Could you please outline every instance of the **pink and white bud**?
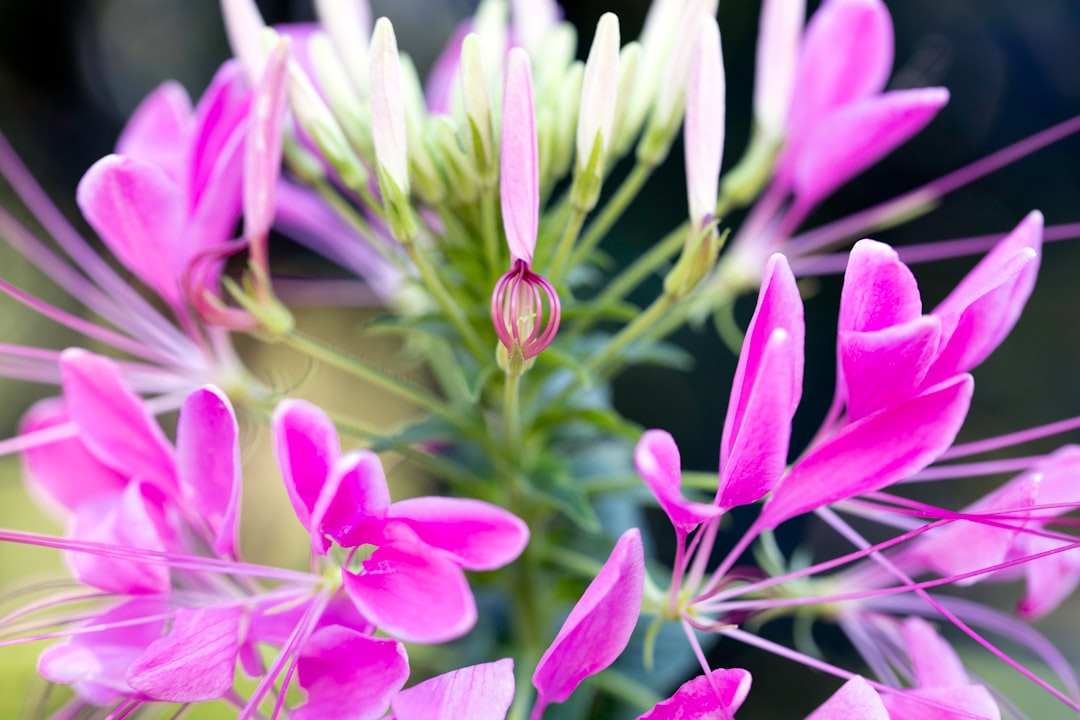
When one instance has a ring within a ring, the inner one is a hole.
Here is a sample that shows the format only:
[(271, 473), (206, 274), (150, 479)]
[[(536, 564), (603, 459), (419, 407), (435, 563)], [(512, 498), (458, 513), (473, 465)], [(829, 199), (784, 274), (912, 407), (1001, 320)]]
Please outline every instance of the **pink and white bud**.
[(657, 93), (651, 121), (651, 125), (656, 128), (665, 129), (675, 126), (685, 107), (685, 93), (691, 53), (695, 45), (700, 28), (707, 18), (716, 16), (716, 0), (690, 0), (683, 12), (676, 37), (676, 41), (669, 58)]
[(640, 44), (635, 41), (623, 46), (619, 56), (619, 77), (617, 85), (614, 119), (609, 150), (611, 155), (622, 155), (628, 146), (630, 140), (637, 136), (641, 124), (632, 127), (628, 126), (629, 116), (639, 78), (639, 64), (642, 49)]
[(494, 289), (490, 308), (493, 324), (500, 341), (512, 357), (516, 349), (520, 354), (523, 361), (539, 355), (554, 339), (561, 321), (561, 305), (555, 288), (544, 278), (531, 270), (525, 260), (517, 259), (510, 270), (500, 278)]
[(262, 34), (266, 25), (256, 5), (254, 0), (221, 0), (223, 18), (230, 46), (234, 55), (241, 63), (250, 86), (256, 86), (262, 76), (267, 54), (263, 45)]
[(384, 17), (376, 22), (372, 40), (369, 73), (372, 132), (377, 162), (381, 169), (403, 195), (407, 195), (409, 191), (406, 127), (400, 65), (395, 35), (390, 21)]
[(244, 236), (249, 243), (251, 263), (268, 274), (267, 240), (275, 215), (275, 202), (283, 148), (283, 127), (286, 109), (287, 74), (290, 46), (289, 38), (279, 37), (267, 60), (262, 77), (253, 96), (245, 147), (243, 184)]
[(619, 58), (620, 38), (618, 17), (610, 12), (604, 14), (600, 19), (586, 63), (579, 110), (576, 141), (577, 145), (577, 167), (579, 171), (587, 168), (598, 138), (600, 143), (601, 159), (605, 156), (612, 137), (619, 78)]
[(726, 86), (719, 29), (714, 18), (708, 17), (702, 25), (691, 57), (687, 87), (687, 102), (685, 122), (685, 160), (690, 218), (696, 228), (703, 229), (711, 220), (716, 206), (724, 141)]
[(460, 85), (464, 110), (476, 133), (475, 139), (471, 127), (467, 135), (467, 143), (471, 146), (476, 138), (480, 140), (480, 148), (473, 148), (474, 156), (484, 163), (484, 168), (493, 167), (493, 146), (490, 97), (484, 71), (480, 38), (475, 34), (469, 34), (462, 43), (460, 73)]
[(369, 38), (372, 32), (372, 24), (371, 11), (368, 0), (314, 0), (315, 10), (322, 26), (329, 35), (357, 91), (363, 95), (367, 93)]
[(795, 79), (805, 15), (806, 0), (764, 0), (761, 12), (756, 57), (756, 69), (754, 92), (754, 116), (759, 129), (769, 140), (779, 140), (784, 136)]
[(512, 0), (512, 28), (518, 44), (531, 54), (536, 54), (540, 49), (547, 36), (558, 24), (562, 16), (562, 12), (555, 0)]
[(333, 43), (332, 39), (325, 32), (313, 32), (308, 41), (308, 53), (316, 81), (334, 115), (338, 119), (343, 131), (354, 147), (360, 148), (368, 146), (369, 140), (365, 141), (365, 132), (367, 128), (367, 113), (364, 101)]
[(473, 31), (480, 37), (482, 61), (490, 87), (497, 87), (502, 77), (508, 48), (509, 24), (509, 9), (506, 0), (481, 0), (473, 19)]
[(523, 260), (527, 265), (532, 262), (538, 230), (539, 204), (539, 176), (537, 139), (529, 55), (521, 48), (513, 48), (508, 56), (503, 99), (500, 170), (500, 199), (508, 246), (513, 260)]

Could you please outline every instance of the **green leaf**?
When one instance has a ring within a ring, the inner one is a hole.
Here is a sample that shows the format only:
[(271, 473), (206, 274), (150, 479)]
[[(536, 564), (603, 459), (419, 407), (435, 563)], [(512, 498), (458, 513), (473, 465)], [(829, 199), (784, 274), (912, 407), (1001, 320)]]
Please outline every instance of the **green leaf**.
[(547, 501), (585, 532), (594, 533), (601, 531), (601, 523), (583, 489), (570, 475), (562, 462), (549, 454), (541, 462), (529, 478), (533, 491), (541, 498)]

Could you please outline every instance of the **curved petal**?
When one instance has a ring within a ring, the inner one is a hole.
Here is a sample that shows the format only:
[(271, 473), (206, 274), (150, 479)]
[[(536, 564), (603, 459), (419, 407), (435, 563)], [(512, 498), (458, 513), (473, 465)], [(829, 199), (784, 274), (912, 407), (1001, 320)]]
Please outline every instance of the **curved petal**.
[(899, 258), (895, 250), (886, 244), (868, 239), (856, 242), (850, 252), (842, 289), (838, 328), (839, 332), (850, 331), (868, 332), (880, 330), (911, 321), (922, 316), (922, 303), (917, 283), (909, 268)]
[(512, 262), (519, 259), (531, 264), (537, 238), (539, 215), (539, 173), (537, 136), (530, 61), (526, 51), (515, 47), (508, 55), (503, 100), (500, 169), (500, 199), (504, 225)]
[(343, 570), (344, 588), (362, 614), (386, 632), (408, 642), (440, 643), (461, 637), (474, 626), (477, 618), (475, 601), (462, 570), (441, 552), (418, 545), (401, 543), (380, 547), (363, 563), (359, 574)]
[[(354, 547), (365, 542), (373, 542), (390, 506), (390, 498), (382, 465), (377, 455), (370, 451), (362, 450), (348, 453), (335, 462), (312, 510), (311, 527), (313, 537), (327, 534), (343, 547)], [(318, 545), (313, 549), (321, 553)]]
[(187, 214), (183, 189), (161, 169), (144, 161), (118, 155), (108, 155), (93, 164), (80, 181), (76, 195), (77, 203), (86, 219), (122, 264), (175, 308), (182, 304), (180, 277), (182, 270), (180, 242)]
[(512, 659), (507, 658), (494, 662), (471, 666), (440, 675), (398, 693), (391, 703), (395, 720), (505, 720), (506, 714), (513, 700), (515, 687)]
[(970, 681), (960, 659), (950, 644), (944, 640), (928, 622), (918, 617), (910, 617), (901, 622), (901, 630), (908, 653), (913, 665), (916, 683), (921, 686), (966, 684)]
[(662, 430), (648, 430), (642, 436), (634, 449), (634, 464), (639, 475), (652, 492), (676, 529), (683, 533), (688, 533), (694, 528), (707, 520), (720, 515), (723, 511), (715, 505), (688, 501), (681, 496), (681, 461), (677, 445), (670, 434)]
[(805, 720), (890, 720), (890, 716), (876, 690), (862, 677), (854, 676), (849, 680), (823, 704), (808, 716)]
[(529, 529), (525, 522), (511, 513), (495, 505), (477, 500), (464, 498), (422, 497), (392, 503), (386, 518), (405, 523), (423, 543), (448, 553), (452, 560), (463, 568), (471, 570), (494, 570), (510, 563), (520, 555), (529, 541)]
[(177, 474), (181, 492), (192, 510), (205, 522), (213, 538), (213, 550), (220, 555), (236, 556), (241, 494), (241, 466), (239, 450), (239, 428), (231, 405), (222, 391), (212, 386), (204, 386), (188, 396), (181, 407), (177, 427)]
[(552, 702), (563, 702), (570, 696), (583, 679), (608, 667), (623, 651), (637, 622), (644, 590), (644, 555), (639, 531), (634, 527), (622, 535), (602, 568), (572, 610), (552, 643), (541, 658), (533, 675), (532, 682), (538, 693), (537, 707), (542, 707)]
[(986, 687), (979, 685), (949, 685), (915, 688), (901, 692), (885, 694), (882, 699), (888, 711), (890, 720), (961, 720), (961, 718), (979, 718), (983, 720), (1000, 720), (1001, 716), (999, 707)]
[[(1018, 602), (1016, 610), (1019, 616), (1030, 621), (1039, 620), (1057, 608), (1080, 584), (1080, 549), (1074, 548), (1028, 561), (1023, 564), (1026, 586), (1025, 596)], [(1063, 541), (1030, 535), (1017, 538), (1016, 550), (1024, 555), (1031, 555), (1048, 551), (1069, 544)]]
[(276, 456), (289, 498), (301, 524), (310, 531), (314, 531), (311, 520), (311, 513), (326, 481), (331, 468), (341, 455), (336, 428), (328, 416), (319, 408), (308, 402), (290, 399), (282, 402), (275, 408), (271, 422)]
[(394, 640), (372, 638), (342, 626), (329, 626), (313, 633), (301, 650), (297, 664), (297, 674), (300, 685), (307, 690), (308, 700), (289, 714), (297, 720), (321, 720), (325, 718), (348, 718), (352, 720), (375, 720), (383, 716), (393, 696), (404, 686), (409, 674), (408, 658), (402, 644)]
[(61, 375), (67, 412), (78, 427), (80, 440), (96, 458), (124, 476), (150, 480), (170, 494), (175, 494), (176, 486), (174, 450), (157, 423), (147, 410), (142, 400), (126, 385), (116, 364), (111, 359), (72, 347), (61, 354)]
[(127, 680), (132, 687), (153, 700), (178, 703), (205, 702), (221, 697), (232, 688), (239, 647), (239, 627), (242, 611), (240, 607), (210, 607), (198, 609), (178, 608), (171, 630), (167, 634), (152, 643), (127, 671)]
[(638, 718), (638, 720), (709, 720), (722, 717), (733, 717), (747, 696), (751, 685), (751, 674), (743, 669), (717, 669), (706, 675), (699, 676), (683, 684), (672, 697), (658, 704), (651, 710)]
[(791, 517), (848, 497), (877, 490), (924, 468), (951, 445), (967, 414), (973, 389), (973, 379), (968, 375), (961, 375), (938, 385), (901, 404), (885, 408), (846, 426), (806, 454), (779, 483), (764, 507), (756, 524), (761, 528), (770, 530)]
[(174, 81), (167, 81), (159, 86), (141, 101), (129, 120), (117, 141), (116, 150), (118, 154), (136, 158), (161, 168), (172, 180), (182, 185), (187, 179), (187, 153), (194, 128), (194, 115), (189, 97), (182, 85)]
[(849, 422), (857, 420), (875, 411), (905, 401), (918, 393), (938, 351), (941, 334), (940, 322), (935, 316), (923, 316), (906, 323), (871, 332), (844, 331), (838, 332), (838, 357), (847, 404), (847, 418)]

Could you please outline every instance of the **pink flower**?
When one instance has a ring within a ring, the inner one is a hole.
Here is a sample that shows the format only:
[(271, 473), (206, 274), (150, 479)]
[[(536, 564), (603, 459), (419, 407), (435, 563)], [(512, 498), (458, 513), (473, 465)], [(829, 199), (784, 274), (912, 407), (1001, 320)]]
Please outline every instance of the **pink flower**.
[(514, 696), (513, 659), (505, 659), (494, 662), (467, 667), (437, 676), (398, 693), (392, 700), (393, 720), (457, 720), (464, 717), (473, 720), (504, 720)]
[(638, 720), (709, 720), (721, 718), (732, 718), (749, 693), (751, 684), (751, 676), (748, 671), (741, 669), (718, 669), (712, 671), (707, 675), (701, 675), (683, 684), (672, 697), (661, 702), (648, 712), (638, 718)]

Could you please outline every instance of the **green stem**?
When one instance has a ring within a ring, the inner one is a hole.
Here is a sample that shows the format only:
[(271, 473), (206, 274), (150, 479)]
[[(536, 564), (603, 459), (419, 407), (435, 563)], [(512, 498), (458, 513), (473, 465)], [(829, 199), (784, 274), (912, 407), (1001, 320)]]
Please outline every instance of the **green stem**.
[(570, 256), (570, 266), (573, 267), (584, 261), (606, 235), (636, 197), (655, 169), (655, 165), (639, 160), (597, 217), (590, 224), (581, 241)]
[(469, 323), (461, 308), (461, 304), (453, 299), (423, 251), (412, 241), (407, 241), (405, 245), (426, 286), (476, 358), (482, 363), (490, 358), (492, 350), (484, 344), (476, 330)]
[(399, 267), (404, 267), (402, 257), (389, 245), (385, 242), (380, 234), (374, 231), (365, 218), (349, 203), (326, 181), (314, 183), (314, 187), (322, 199), (326, 201), (333, 211), (364, 239), (382, 256), (392, 262)]
[(583, 226), (587, 211), (572, 204), (569, 219), (565, 227), (555, 255), (549, 268), (547, 276), (552, 285), (559, 286), (567, 269), (567, 265), (571, 252)]
[(522, 446), (522, 434), (520, 404), (520, 374), (506, 372), (506, 384), (504, 394), (504, 415), (503, 419), (508, 453), (511, 458), (520, 458)]
[[(533, 703), (531, 676), (542, 655), (550, 618), (544, 610), (547, 606), (538, 573), (540, 559), (538, 549), (536, 529), (543, 525), (534, 519), (529, 523), (534, 538), (514, 566), (511, 588), (515, 646), (515, 679), (517, 691), (508, 715), (508, 720), (526, 720)], [(516, 503), (527, 503), (529, 499), (515, 492)], [(533, 513), (519, 513), (519, 517), (526, 518)]]
[(499, 234), (497, 224), (497, 216), (495, 203), (496, 195), (493, 188), (481, 188), (481, 208), (485, 255), (489, 272), (495, 274), (499, 273)]
[(648, 333), (654, 324), (660, 321), (675, 303), (675, 299), (670, 295), (666, 293), (658, 298), (642, 313), (626, 326), (607, 343), (600, 352), (590, 357), (585, 365), (587, 370), (598, 375), (608, 370), (608, 366), (619, 354), (625, 347), (638, 338)]
[(665, 236), (662, 240), (624, 269), (599, 295), (597, 299), (599, 303), (611, 302), (622, 299), (634, 289), (659, 267), (670, 260), (684, 246), (689, 223), (684, 222)]

